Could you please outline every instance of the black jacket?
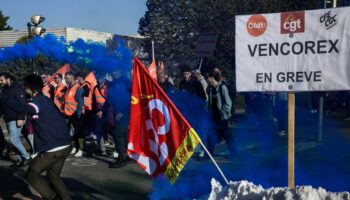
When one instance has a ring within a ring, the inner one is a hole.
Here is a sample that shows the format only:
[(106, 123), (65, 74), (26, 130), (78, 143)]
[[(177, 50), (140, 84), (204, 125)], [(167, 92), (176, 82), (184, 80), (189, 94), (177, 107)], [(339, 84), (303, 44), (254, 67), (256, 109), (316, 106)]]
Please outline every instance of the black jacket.
[(206, 95), (204, 90), (200, 82), (196, 80), (192, 79), (190, 81), (182, 80), (179, 85), (179, 90), (184, 91), (186, 91), (202, 99), (206, 99)]
[[(23, 87), (20, 85), (16, 83), (12, 83), (11, 86), (7, 87), (2, 90), (3, 94), (17, 101), (24, 103), (26, 102), (26, 100)], [(2, 103), (1, 105), (4, 118), (5, 122), (7, 123), (11, 121), (18, 120), (24, 120), (25, 118), (23, 114), (21, 114), (15, 110), (7, 106)]]
[(158, 83), (164, 91), (164, 92), (168, 93), (169, 92), (174, 92), (174, 87), (167, 79), (166, 81), (162, 83), (160, 82)]
[(38, 95), (34, 97), (31, 103), (26, 103), (20, 102), (8, 96), (3, 95), (2, 100), (3, 104), (16, 110), (22, 114), (25, 115), (31, 116), (31, 122), (33, 126), (34, 134), (34, 153), (41, 153), (62, 146), (69, 145), (71, 141), (71, 137), (67, 126), (65, 122), (65, 118), (51, 100), (42, 94), (38, 94)]

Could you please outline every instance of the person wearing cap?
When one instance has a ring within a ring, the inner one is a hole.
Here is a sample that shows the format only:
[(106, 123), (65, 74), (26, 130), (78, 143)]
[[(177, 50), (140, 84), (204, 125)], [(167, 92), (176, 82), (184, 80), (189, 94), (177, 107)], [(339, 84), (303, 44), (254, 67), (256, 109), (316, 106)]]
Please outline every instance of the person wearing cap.
[[(65, 161), (71, 150), (71, 139), (68, 128), (65, 122), (65, 118), (50, 99), (43, 95), (42, 90), (43, 83), (40, 77), (36, 75), (29, 75), (24, 78), (24, 86), (26, 94), (32, 98), (31, 102), (27, 103), (19, 101), (9, 95), (3, 94), (1, 98), (3, 104), (8, 107), (14, 110), (22, 115), (26, 115), (32, 125), (34, 132), (34, 152), (27, 171), (26, 178), (31, 186), (37, 191), (38, 191), (43, 198), (48, 200), (55, 199), (70, 200), (71, 198), (68, 191), (60, 177), (61, 172), (64, 165)], [(49, 183), (40, 175), (46, 172)]]
[(183, 80), (179, 83), (179, 90), (182, 91), (186, 91), (200, 98), (205, 100), (206, 99), (206, 95), (204, 90), (200, 82), (199, 81), (192, 78), (192, 71), (189, 65), (182, 65), (181, 68), (183, 76)]

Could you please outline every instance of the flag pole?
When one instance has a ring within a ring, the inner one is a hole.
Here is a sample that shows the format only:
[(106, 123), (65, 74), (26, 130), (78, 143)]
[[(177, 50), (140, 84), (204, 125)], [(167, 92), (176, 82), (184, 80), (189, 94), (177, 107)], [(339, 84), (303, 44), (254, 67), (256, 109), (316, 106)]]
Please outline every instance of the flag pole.
[(223, 178), (226, 184), (228, 185), (229, 183), (226, 177), (219, 166), (210, 153), (201, 140), (200, 139), (200, 143), (203, 148), (210, 158), (216, 167)]
[(201, 58), (200, 61), (199, 70), (201, 71), (202, 64), (203, 62), (203, 58)]
[(152, 61), (156, 60), (155, 59), (155, 55), (154, 46), (154, 41), (152, 41)]

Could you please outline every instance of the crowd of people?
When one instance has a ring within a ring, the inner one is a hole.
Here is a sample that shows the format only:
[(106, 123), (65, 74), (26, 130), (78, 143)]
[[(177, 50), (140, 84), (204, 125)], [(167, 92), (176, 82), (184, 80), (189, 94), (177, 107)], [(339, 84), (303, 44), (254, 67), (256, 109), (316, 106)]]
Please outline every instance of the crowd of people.
[[(110, 164), (111, 169), (126, 166), (129, 160), (126, 154), (130, 108), (130, 92), (131, 80), (119, 70), (113, 73), (112, 78), (106, 79), (106, 74), (100, 73), (94, 73), (92, 77), (77, 73), (68, 72), (64, 74), (56, 73), (51, 77), (47, 72), (40, 75), (43, 85), (40, 93), (52, 102), (55, 107), (64, 118), (72, 140), (72, 147), (70, 154), (75, 157), (99, 155), (112, 157), (116, 159), (115, 163)], [(204, 77), (199, 70), (192, 70), (187, 64), (180, 67), (182, 76), (181, 80), (170, 76), (164, 71), (158, 72), (158, 83), (165, 92), (186, 91), (207, 102), (205, 109), (210, 115), (216, 126), (213, 130), (215, 138), (208, 140), (209, 151), (214, 151), (215, 142), (222, 138), (231, 144), (232, 139), (227, 130), (232, 118), (232, 101), (227, 82), (220, 69), (216, 67)], [(5, 153), (9, 153), (8, 147), (11, 146), (17, 154), (17, 158), (12, 167), (22, 167), (27, 165), (31, 155), (35, 153), (35, 133), (31, 122), (35, 117), (24, 114), (1, 102), (1, 111), (10, 137), (11, 145), (6, 143), (5, 136), (1, 133), (1, 157), (6, 157)], [(3, 95), (10, 96), (18, 102), (24, 104), (34, 99), (26, 94), (22, 84), (7, 73), (0, 73), (0, 82)], [(21, 133), (26, 137), (31, 148), (28, 153), (21, 140)], [(114, 152), (106, 151), (106, 147), (114, 148)]]
[[(55, 73), (52, 77), (46, 73), (39, 75), (30, 75), (24, 78), (23, 84), (16, 80), (8, 73), (0, 73), (0, 85), (2, 89), (0, 94), (1, 112), (7, 127), (10, 143), (6, 141), (5, 136), (0, 127), (0, 153), (2, 159), (9, 159), (10, 148), (16, 153), (16, 159), (11, 167), (21, 167), (29, 165), (27, 176), (28, 182), (46, 199), (70, 199), (67, 190), (59, 177), (65, 160), (70, 155), (77, 157), (98, 155), (112, 157), (116, 161), (110, 164), (110, 168), (118, 168), (126, 166), (129, 161), (127, 156), (128, 132), (129, 125), (131, 80), (121, 71), (115, 71), (109, 79), (104, 73), (91, 73), (86, 76), (80, 73), (65, 72), (65, 74)], [(235, 154), (232, 130), (234, 110), (233, 106), (236, 95), (219, 67), (214, 67), (203, 75), (199, 69), (194, 70), (188, 65), (180, 66), (182, 77), (179, 81), (177, 76), (170, 76), (163, 70), (158, 73), (157, 82), (166, 93), (185, 92), (205, 102), (203, 108), (213, 124), (209, 129), (204, 140), (210, 153), (214, 152), (216, 144), (221, 140), (225, 141), (231, 155)], [(277, 133), (284, 133), (287, 125), (287, 93), (283, 92), (276, 93), (245, 93), (246, 114), (253, 113), (259, 118), (257, 122), (266, 120), (270, 118), (277, 119)], [(198, 150), (197, 158), (199, 161), (209, 159), (202, 149)], [(51, 184), (47, 185), (39, 175), (46, 171)], [(21, 140), (22, 133), (30, 145), (30, 152), (26, 149)], [(313, 106), (311, 112), (318, 108)], [(114, 150), (108, 152), (106, 147)], [(259, 103), (265, 104), (262, 107)]]
[[(25, 77), (22, 84), (14, 79), (9, 73), (0, 73), (1, 96), (1, 110), (8, 132), (10, 143), (6, 139), (1, 129), (0, 153), (3, 159), (10, 159), (10, 152), (18, 155), (10, 167), (23, 167), (29, 165), (26, 177), (28, 181), (41, 195), (45, 199), (70, 199), (69, 194), (60, 177), (65, 160), (70, 154), (75, 157), (90, 156), (97, 154), (107, 157), (106, 144), (109, 140), (109, 135), (113, 138), (115, 150), (112, 157), (117, 160), (110, 164), (110, 168), (119, 168), (125, 166), (129, 160), (126, 154), (130, 104), (130, 81), (119, 71), (115, 71), (111, 81), (107, 81), (105, 74), (91, 73), (85, 77), (80, 73), (74, 74), (70, 72), (63, 74), (55, 73), (52, 78), (44, 72), (41, 76), (31, 75)], [(30, 148), (28, 152), (21, 140), (22, 134), (28, 141)], [(45, 171), (51, 184), (44, 181), (40, 176)]]

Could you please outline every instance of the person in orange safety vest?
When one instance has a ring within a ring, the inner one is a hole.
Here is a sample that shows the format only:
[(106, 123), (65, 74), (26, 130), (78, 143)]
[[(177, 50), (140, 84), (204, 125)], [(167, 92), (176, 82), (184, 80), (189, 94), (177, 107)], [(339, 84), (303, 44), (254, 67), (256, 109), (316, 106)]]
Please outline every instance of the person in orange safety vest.
[(92, 92), (94, 87), (96, 83), (96, 80), (93, 71), (86, 76), (83, 76), (83, 74), (79, 73), (76, 75), (77, 79), (77, 81), (82, 88), (83, 88), (84, 94), (84, 114), (82, 118), (83, 130), (82, 130), (85, 137), (86, 152), (88, 155), (92, 155), (95, 148), (96, 137), (94, 133), (95, 125), (95, 119), (94, 114), (92, 110)]
[(82, 129), (82, 125), (83, 101), (83, 90), (75, 80), (75, 75), (69, 71), (65, 76), (66, 84), (67, 82), (67, 90), (65, 96), (64, 113), (67, 117), (68, 126), (71, 130), (73, 136), (74, 144), (71, 154), (74, 154), (75, 157), (82, 157), (82, 151), (84, 143), (84, 135)]
[(56, 74), (54, 78), (56, 85), (54, 88), (54, 93), (53, 91), (54, 96), (53, 99), (55, 104), (63, 114), (64, 111), (64, 107), (65, 103), (64, 97), (65, 99), (65, 95), (67, 88), (62, 82), (63, 76), (60, 74)]
[(108, 84), (103, 76), (96, 76), (98, 77), (97, 84), (94, 88), (93, 93), (93, 109), (95, 116), (95, 126), (96, 124), (95, 131), (96, 137), (99, 144), (100, 150), (101, 155), (106, 155), (105, 141), (108, 141), (107, 130), (109, 126), (107, 125), (108, 119), (108, 110), (105, 110), (104, 103), (105, 105), (107, 94), (108, 88)]

